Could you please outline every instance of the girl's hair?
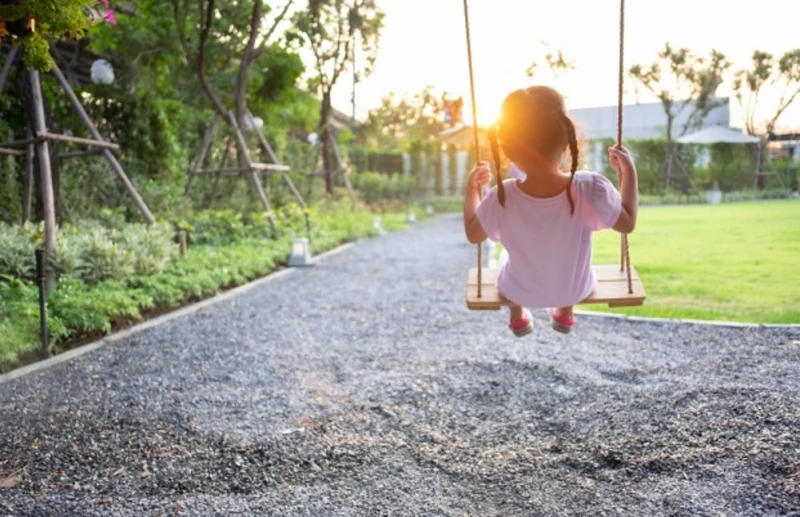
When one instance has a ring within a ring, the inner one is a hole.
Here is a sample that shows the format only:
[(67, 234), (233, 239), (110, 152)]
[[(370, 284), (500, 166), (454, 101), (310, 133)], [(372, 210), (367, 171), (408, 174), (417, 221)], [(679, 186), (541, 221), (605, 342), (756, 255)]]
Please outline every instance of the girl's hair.
[(501, 175), (500, 146), (509, 158), (517, 164), (534, 162), (551, 161), (560, 154), (565, 145), (569, 147), (571, 158), (571, 174), (567, 190), (570, 211), (573, 215), (575, 207), (571, 191), (572, 183), (578, 164), (578, 147), (575, 126), (567, 114), (562, 96), (555, 89), (544, 86), (535, 86), (517, 90), (508, 95), (502, 105), (500, 119), (496, 127), (489, 128), (488, 136), (497, 176), (498, 200), (503, 207), (506, 199)]

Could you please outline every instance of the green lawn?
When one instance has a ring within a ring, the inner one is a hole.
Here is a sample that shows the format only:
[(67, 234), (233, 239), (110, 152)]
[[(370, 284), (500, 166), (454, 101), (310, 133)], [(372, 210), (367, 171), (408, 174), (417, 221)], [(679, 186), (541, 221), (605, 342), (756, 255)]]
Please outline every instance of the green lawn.
[[(613, 309), (601, 306), (585, 306), (581, 309), (659, 317), (770, 323), (800, 323), (800, 201), (765, 201), (717, 205), (641, 207), (636, 232), (630, 236), (631, 260), (636, 267), (645, 287), (647, 299), (642, 307)], [(595, 235), (594, 263), (614, 263), (619, 260), (620, 237), (615, 231), (604, 231)]]

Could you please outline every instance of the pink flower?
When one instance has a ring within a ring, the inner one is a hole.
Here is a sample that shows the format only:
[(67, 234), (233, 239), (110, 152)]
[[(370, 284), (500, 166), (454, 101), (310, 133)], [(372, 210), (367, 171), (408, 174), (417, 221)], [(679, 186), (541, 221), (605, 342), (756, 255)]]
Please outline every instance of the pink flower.
[(112, 24), (116, 24), (116, 19), (115, 14), (113, 10), (110, 6), (109, 0), (101, 0), (101, 1), (107, 8), (104, 16), (107, 21)]

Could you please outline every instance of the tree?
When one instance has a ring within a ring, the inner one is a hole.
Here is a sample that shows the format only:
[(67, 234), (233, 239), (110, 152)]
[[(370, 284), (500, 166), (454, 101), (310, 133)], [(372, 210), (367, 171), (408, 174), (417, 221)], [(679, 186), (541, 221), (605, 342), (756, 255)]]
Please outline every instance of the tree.
[(438, 134), (451, 125), (446, 121), (445, 112), (450, 105), (458, 106), (461, 100), (446, 92), (439, 92), (430, 86), (418, 93), (398, 99), (393, 92), (382, 98), (380, 106), (369, 111), (366, 120), (359, 128), (357, 137), (360, 144), (366, 148), (402, 152), (408, 151), (415, 142), (428, 144), (438, 140)]
[(699, 128), (710, 112), (727, 101), (716, 97), (716, 93), (723, 80), (723, 74), (731, 66), (723, 54), (713, 49), (708, 57), (695, 56), (688, 48), (673, 48), (669, 43), (665, 43), (664, 49), (658, 53), (658, 59), (648, 66), (637, 64), (631, 67), (629, 72), (633, 79), (658, 98), (663, 108), (667, 119), (666, 132), (666, 186), (669, 190), (675, 158), (675, 124), (678, 117), (689, 109), (686, 121), (680, 129), (677, 136), (683, 136), (690, 130)]
[[(357, 77), (366, 77), (371, 73), (377, 53), (378, 44), (383, 23), (384, 13), (379, 9), (375, 0), (308, 0), (307, 8), (296, 13), (294, 17), (295, 25), (306, 41), (313, 55), (315, 74), (309, 85), (321, 95), (321, 105), (318, 132), (321, 137), (326, 188), (327, 192), (332, 193), (335, 168), (334, 142), (332, 132), (328, 130), (333, 111), (331, 100), (332, 89), (349, 66)], [(360, 67), (354, 61), (353, 54), (358, 39), (360, 43)]]
[[(574, 70), (576, 66), (575, 62), (567, 60), (561, 50), (557, 48), (557, 50), (548, 52), (545, 54), (544, 59), (547, 64), (553, 78), (557, 80), (565, 73)], [(539, 60), (534, 60), (526, 70), (526, 76), (532, 78), (536, 75), (536, 71), (539, 66)]]
[[(234, 62), (238, 60), (233, 85), (233, 94), (227, 97), (232, 105), (236, 123), (239, 128), (243, 127), (247, 108), (246, 97), (249, 74), (254, 64), (269, 47), (272, 37), (286, 16), (294, 0), (286, 0), (282, 8), (276, 12), (268, 29), (264, 30), (262, 24), (272, 9), (261, 0), (239, 2), (229, 1), (218, 7), (216, 0), (198, 0), (196, 7), (201, 14), (198, 20), (194, 15), (194, 6), (190, 7), (187, 1), (171, 0), (174, 20), (185, 57), (192, 65), (214, 111), (224, 120), (228, 121), (228, 107), (224, 99), (209, 79), (209, 62), (221, 63), (221, 68), (227, 70), (234, 66)], [(215, 52), (222, 55), (222, 60), (208, 58)]]
[[(739, 70), (735, 74), (733, 89), (738, 102), (742, 108), (746, 133), (760, 138), (758, 152), (757, 167), (758, 187), (763, 188), (761, 173), (763, 162), (764, 150), (781, 116), (800, 94), (800, 47), (786, 52), (776, 63), (773, 54), (758, 50), (752, 53), (752, 68)], [(767, 91), (776, 88), (781, 90), (775, 111), (762, 120), (757, 120), (759, 102)]]

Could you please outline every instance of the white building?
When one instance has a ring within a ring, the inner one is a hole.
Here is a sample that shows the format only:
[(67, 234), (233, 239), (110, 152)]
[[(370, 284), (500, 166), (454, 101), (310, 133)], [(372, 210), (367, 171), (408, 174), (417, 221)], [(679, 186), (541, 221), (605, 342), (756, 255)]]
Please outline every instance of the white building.
[[(580, 166), (595, 170), (602, 170), (605, 159), (606, 150), (602, 140), (607, 139), (615, 140), (617, 135), (618, 107), (614, 105), (570, 110), (569, 114), (575, 123), (578, 135), (586, 144)], [(667, 118), (663, 106), (660, 102), (623, 105), (623, 143), (628, 140), (666, 138)], [(711, 111), (698, 128), (689, 128), (688, 133), (716, 126), (730, 128), (730, 100), (723, 97), (721, 105)], [(673, 122), (673, 139), (680, 136), (693, 111), (693, 107), (690, 101), (682, 110), (677, 104), (673, 111), (681, 111)]]
[[(660, 102), (629, 105), (623, 105), (623, 139), (643, 139), (662, 138), (666, 136), (667, 117)], [(615, 139), (617, 132), (617, 106), (606, 106), (570, 110), (570, 115), (575, 122), (579, 135), (584, 139), (589, 140), (610, 138)], [(724, 98), (721, 105), (710, 112), (698, 129), (704, 129), (708, 127), (720, 125), (730, 128), (730, 99)], [(690, 104), (681, 110), (673, 124), (673, 137), (679, 137), (694, 107)]]

